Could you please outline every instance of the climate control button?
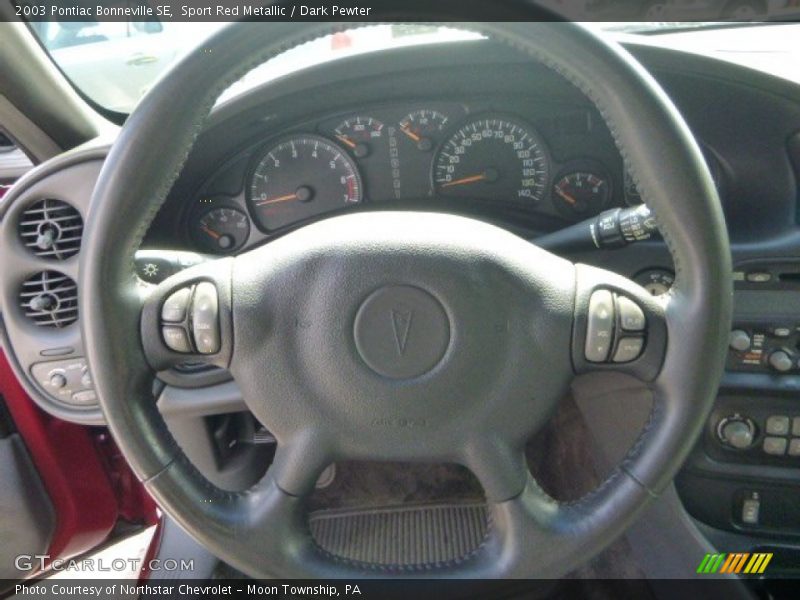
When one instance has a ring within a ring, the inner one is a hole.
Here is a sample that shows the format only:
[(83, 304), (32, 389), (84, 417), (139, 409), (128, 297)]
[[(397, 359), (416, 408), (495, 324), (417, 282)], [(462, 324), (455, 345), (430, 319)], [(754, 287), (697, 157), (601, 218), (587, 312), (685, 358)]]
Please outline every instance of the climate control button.
[(725, 445), (736, 449), (743, 450), (750, 448), (753, 444), (755, 436), (755, 424), (748, 418), (737, 415), (728, 417), (724, 418), (717, 424), (717, 435), (719, 440)]

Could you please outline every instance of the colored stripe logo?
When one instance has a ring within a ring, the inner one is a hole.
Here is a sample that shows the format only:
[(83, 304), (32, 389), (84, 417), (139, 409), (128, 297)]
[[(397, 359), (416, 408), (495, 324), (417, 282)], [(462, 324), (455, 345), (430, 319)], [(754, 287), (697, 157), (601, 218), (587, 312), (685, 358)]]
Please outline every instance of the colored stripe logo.
[(763, 574), (773, 557), (773, 553), (722, 553), (718, 554), (706, 554), (697, 569), (697, 574), (713, 574), (717, 573), (724, 574)]

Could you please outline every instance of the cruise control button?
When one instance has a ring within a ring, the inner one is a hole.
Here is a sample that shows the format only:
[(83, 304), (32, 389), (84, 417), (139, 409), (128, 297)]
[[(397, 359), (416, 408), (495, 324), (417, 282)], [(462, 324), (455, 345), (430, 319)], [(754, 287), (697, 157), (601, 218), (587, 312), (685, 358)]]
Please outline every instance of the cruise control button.
[(603, 362), (607, 360), (610, 351), (613, 334), (614, 320), (614, 304), (611, 292), (606, 290), (594, 291), (590, 299), (587, 326), (587, 335), (585, 347), (585, 358), (591, 362)]
[(189, 353), (192, 351), (187, 332), (182, 327), (170, 326), (164, 326), (162, 329), (162, 334), (166, 345), (173, 351), (181, 353)]
[(618, 296), (617, 301), (617, 307), (619, 311), (620, 323), (623, 329), (627, 331), (637, 332), (644, 331), (646, 324), (645, 316), (641, 308), (634, 302), (628, 298), (623, 296)]
[(189, 302), (191, 294), (191, 288), (183, 288), (170, 295), (164, 303), (162, 307), (161, 317), (164, 322), (177, 323), (184, 321), (186, 317)]
[(617, 345), (617, 348), (613, 358), (613, 362), (620, 363), (630, 362), (638, 358), (641, 353), (643, 347), (644, 339), (639, 337), (632, 337), (630, 338), (622, 338)]
[(763, 449), (765, 453), (777, 456), (782, 456), (786, 454), (788, 442), (786, 438), (769, 437), (765, 437), (763, 443)]
[(192, 303), (192, 329), (195, 345), (201, 354), (213, 354), (219, 351), (220, 347), (219, 316), (217, 291), (214, 285), (206, 281), (197, 285)]

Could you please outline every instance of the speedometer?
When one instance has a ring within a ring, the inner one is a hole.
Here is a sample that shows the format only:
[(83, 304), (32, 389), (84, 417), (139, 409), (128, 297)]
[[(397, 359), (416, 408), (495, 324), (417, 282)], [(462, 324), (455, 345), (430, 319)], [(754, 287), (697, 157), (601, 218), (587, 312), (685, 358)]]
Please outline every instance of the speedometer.
[(470, 121), (459, 129), (441, 148), (434, 163), (433, 178), (438, 194), (445, 196), (456, 196), (526, 203), (541, 201), (547, 191), (550, 169), (550, 161), (544, 142), (532, 128), (516, 120), (503, 117), (487, 117)]
[(360, 202), (363, 194), (361, 180), (354, 162), (341, 147), (320, 136), (304, 134), (291, 137), (279, 142), (266, 152), (255, 167), (249, 187), (249, 203), (253, 215), (260, 228), (270, 231)]

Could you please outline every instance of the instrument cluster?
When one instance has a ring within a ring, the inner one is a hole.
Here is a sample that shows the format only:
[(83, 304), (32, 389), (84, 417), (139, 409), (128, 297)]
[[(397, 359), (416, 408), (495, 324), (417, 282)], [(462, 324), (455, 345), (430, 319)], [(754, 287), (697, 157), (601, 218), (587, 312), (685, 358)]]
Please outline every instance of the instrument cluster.
[(604, 126), (585, 108), (568, 107), (531, 110), (525, 101), (503, 106), (441, 102), (430, 102), (416, 105), (381, 106), (320, 119), (283, 132), (243, 152), (211, 176), (190, 208), (188, 234), (195, 249), (214, 254), (233, 254), (251, 243), (323, 216), (346, 210), (425, 208), (484, 215), (495, 220), (544, 221), (551, 230), (594, 215), (609, 207), (622, 205), (628, 197), (621, 161)]

